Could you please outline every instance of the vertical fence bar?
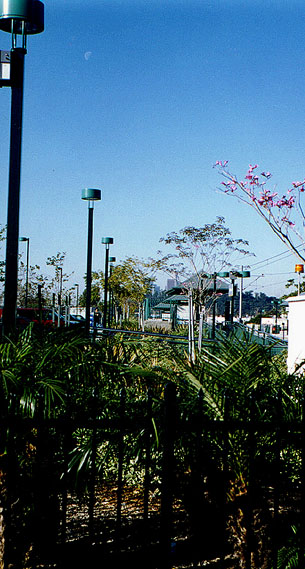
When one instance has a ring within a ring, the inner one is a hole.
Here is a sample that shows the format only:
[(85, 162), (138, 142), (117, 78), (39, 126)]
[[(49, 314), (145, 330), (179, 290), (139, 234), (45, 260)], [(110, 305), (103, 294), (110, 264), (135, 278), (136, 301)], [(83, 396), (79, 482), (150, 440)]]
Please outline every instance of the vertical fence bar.
[(246, 538), (245, 559), (245, 569), (251, 569), (252, 562), (253, 544), (253, 514), (254, 492), (254, 465), (255, 447), (254, 424), (254, 405), (255, 403), (253, 394), (250, 395), (250, 412), (249, 435), (249, 439), (248, 450), (249, 454), (248, 469), (248, 482), (247, 501), (245, 511)]
[(222, 491), (221, 510), (220, 514), (222, 518), (221, 521), (221, 545), (220, 558), (221, 567), (225, 567), (226, 542), (227, 506), (227, 498), (229, 478), (229, 466), (228, 468), (229, 460), (228, 456), (229, 450), (229, 427), (228, 423), (230, 418), (230, 412), (231, 396), (229, 391), (227, 388), (224, 393), (224, 401), (223, 405), (224, 413), (224, 425), (222, 437), (223, 442), (222, 463), (223, 476), (222, 483)]
[(275, 429), (275, 463), (274, 474), (275, 478), (274, 483), (273, 508), (274, 513), (273, 516), (272, 547), (273, 551), (273, 569), (277, 569), (278, 565), (278, 555), (279, 543), (278, 539), (279, 519), (279, 504), (280, 496), (281, 462), (280, 458), (281, 442), (282, 430), (281, 426), (282, 412), (282, 393), (281, 388), (278, 393), (276, 404), (277, 408), (277, 421)]
[(123, 473), (124, 451), (124, 431), (125, 421), (126, 399), (126, 391), (123, 387), (120, 394), (119, 419), (118, 449), (118, 476), (117, 499), (117, 540), (120, 549), (121, 534), (122, 518), (122, 505), (123, 483)]
[(162, 482), (161, 487), (161, 525), (160, 548), (160, 565), (161, 569), (171, 569), (171, 561), (170, 557), (171, 551), (171, 536), (172, 514), (173, 492), (174, 470), (174, 442), (176, 427), (176, 389), (174, 383), (168, 383), (165, 389), (164, 433), (163, 448)]
[(66, 541), (67, 525), (67, 514), (68, 492), (68, 477), (69, 457), (69, 453), (71, 449), (72, 436), (71, 431), (70, 421), (71, 415), (71, 393), (68, 386), (67, 398), (67, 402), (65, 416), (66, 414), (66, 420), (63, 425), (64, 430), (62, 434), (63, 446), (62, 450), (63, 456), (63, 461), (62, 494), (61, 523), (61, 541), (64, 545)]
[(5, 569), (9, 566), (12, 560), (13, 536), (12, 504), (14, 501), (14, 491), (16, 484), (16, 464), (15, 441), (18, 429), (14, 429), (12, 418), (16, 416), (16, 399), (15, 394), (12, 394), (10, 403), (5, 411), (4, 423), (5, 433), (3, 433), (3, 447), (1, 444), (1, 450), (3, 449), (0, 462), (3, 466), (0, 471), (2, 479), (1, 506), (3, 505), (4, 533), (4, 565)]
[(145, 439), (145, 469), (144, 482), (143, 517), (146, 524), (148, 524), (149, 501), (150, 479), (151, 453), (151, 438), (152, 416), (152, 391), (153, 390), (149, 389), (147, 394), (146, 411)]
[(202, 439), (203, 433), (203, 390), (200, 388), (198, 395), (195, 413), (195, 453), (193, 469), (194, 468), (193, 475), (191, 481), (192, 487), (191, 491), (192, 501), (192, 549), (196, 559), (199, 558), (201, 543), (201, 536), (202, 528), (207, 520), (202, 520), (202, 512), (199, 511), (201, 503), (200, 498), (203, 492), (202, 482), (203, 470), (204, 466), (203, 462), (203, 443)]
[(91, 544), (94, 539), (94, 518), (95, 496), (96, 463), (97, 439), (97, 394), (94, 388), (92, 395), (92, 412), (94, 424), (93, 423), (92, 433), (91, 460), (91, 469), (89, 483), (89, 502), (88, 506), (89, 522), (89, 537)]
[(69, 455), (68, 457), (69, 450), (68, 439), (69, 441), (68, 433), (64, 432), (62, 435), (63, 439), (63, 470), (62, 485), (63, 483), (62, 492), (62, 496), (61, 519), (61, 541), (64, 545), (66, 541), (67, 521), (67, 479), (68, 467)]

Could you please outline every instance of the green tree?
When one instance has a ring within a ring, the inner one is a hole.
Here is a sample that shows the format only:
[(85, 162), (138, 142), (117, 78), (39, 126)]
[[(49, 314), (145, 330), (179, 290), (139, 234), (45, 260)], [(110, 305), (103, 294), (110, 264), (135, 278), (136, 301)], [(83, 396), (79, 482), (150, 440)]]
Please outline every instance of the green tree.
[(47, 257), (46, 264), (48, 266), (54, 267), (55, 271), (55, 275), (49, 282), (49, 288), (54, 289), (59, 293), (62, 284), (62, 293), (67, 295), (71, 292), (71, 287), (64, 286), (68, 283), (73, 273), (65, 273), (63, 270), (64, 263), (66, 256), (66, 252), (57, 252), (57, 254), (52, 256)]
[[(38, 285), (42, 285), (42, 301), (44, 305), (46, 305), (51, 302), (51, 286), (49, 277), (40, 272), (40, 265), (30, 265), (29, 268), (28, 295), (28, 307), (37, 307), (38, 301)], [(18, 291), (17, 302), (18, 306), (25, 306), (26, 288), (26, 264), (20, 259), (18, 273)]]
[(303, 277), (301, 281), (300, 279), (300, 284), (294, 279), (289, 279), (286, 284), (285, 288), (289, 289), (293, 288), (293, 290), (282, 297), (284, 299), (285, 299), (291, 296), (296, 296), (300, 293), (304, 293), (305, 291), (305, 278)]
[(109, 284), (115, 300), (122, 309), (124, 318), (128, 318), (131, 310), (139, 307), (143, 302), (146, 295), (151, 292), (153, 284), (155, 280), (155, 275), (157, 268), (155, 262), (151, 260), (147, 261), (134, 257), (128, 257), (121, 264), (117, 265), (113, 268), (112, 274), (109, 280)]
[[(57, 252), (57, 254), (52, 256), (47, 257), (46, 264), (48, 266), (54, 267), (55, 272), (52, 276), (41, 271), (41, 265), (29, 265), (28, 298), (28, 307), (36, 307), (38, 302), (38, 285), (41, 285), (42, 289), (42, 301), (44, 305), (50, 304), (52, 301), (52, 293), (60, 293), (61, 278), (62, 280), (62, 295), (68, 295), (71, 291), (71, 287), (68, 286), (68, 282), (73, 273), (68, 274), (63, 270), (66, 253), (64, 252)], [(23, 259), (23, 255), (20, 255), (18, 274), (18, 297), (17, 301), (19, 306), (24, 305), (26, 292), (26, 264)]]
[(229, 228), (225, 226), (225, 218), (219, 216), (213, 223), (197, 228), (193, 226), (187, 226), (177, 232), (172, 232), (161, 238), (160, 242), (170, 246), (174, 251), (164, 255), (159, 250), (158, 258), (155, 262), (157, 267), (178, 280), (188, 289), (192, 289), (195, 304), (200, 307), (206, 303), (207, 296), (211, 298), (210, 284), (211, 278), (204, 278), (205, 274), (212, 275), (223, 270), (228, 270), (232, 267), (236, 268), (241, 256), (251, 255), (248, 246), (248, 241), (239, 238), (234, 239)]
[[(100, 286), (97, 282), (93, 282), (93, 283), (91, 287), (91, 305), (97, 307), (101, 309), (102, 308), (101, 297), (102, 292)], [(81, 294), (79, 298), (79, 306), (85, 307), (86, 305), (86, 299), (87, 289), (85, 288), (83, 292)]]

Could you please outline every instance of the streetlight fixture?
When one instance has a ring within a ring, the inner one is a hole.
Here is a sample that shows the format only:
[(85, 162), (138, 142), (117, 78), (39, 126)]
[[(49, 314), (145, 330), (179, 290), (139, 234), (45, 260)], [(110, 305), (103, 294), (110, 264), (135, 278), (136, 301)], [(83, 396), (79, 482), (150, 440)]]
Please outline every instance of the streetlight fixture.
[(58, 278), (59, 287), (58, 288), (58, 304), (57, 311), (58, 313), (57, 326), (60, 327), (61, 312), (62, 300), (62, 267), (55, 266), (56, 271), (56, 275)]
[(74, 287), (76, 287), (76, 313), (78, 316), (78, 312), (79, 298), (79, 285), (80, 284), (76, 283), (75, 282)]
[(232, 270), (229, 275), (231, 279), (231, 290), (230, 292), (231, 300), (230, 321), (233, 325), (234, 307), (234, 299), (236, 295), (237, 285), (235, 285), (235, 278), (240, 278), (240, 282), (239, 303), (239, 321), (242, 322), (242, 298), (243, 282), (243, 278), (250, 277), (250, 271), (246, 271), (242, 270), (243, 271)]
[[(3, 316), (3, 326), (4, 334), (8, 335), (16, 330), (16, 316), (18, 269), (18, 249), (19, 227), (21, 155), (22, 137), (22, 117), (24, 70), (24, 58), (27, 51), (26, 46), (27, 35), (38, 34), (44, 30), (44, 4), (39, 0), (0, 0), (0, 30), (10, 33), (12, 37), (12, 46), (10, 51), (1, 51), (1, 58), (0, 87), (7, 86), (11, 87), (11, 115), (9, 172), (7, 219), (6, 260), (4, 305)], [(17, 44), (17, 35), (21, 36), (21, 48)]]
[(26, 289), (25, 302), (25, 306), (27, 309), (28, 301), (28, 297), (29, 277), (29, 243), (30, 239), (27, 237), (20, 237), (19, 240), (21, 242), (25, 242), (27, 243), (26, 256)]
[(242, 322), (242, 302), (243, 284), (243, 279), (245, 278), (249, 278), (251, 275), (250, 271), (244, 271), (242, 270), (239, 275), (240, 279), (240, 283), (239, 302), (239, 320), (241, 324)]
[(103, 321), (103, 328), (106, 328), (107, 320), (107, 305), (108, 283), (108, 274), (109, 252), (109, 246), (114, 243), (114, 239), (111, 237), (104, 237), (100, 240), (103, 245), (104, 243), (106, 247), (105, 262), (105, 277), (104, 296), (104, 300)]
[[(108, 326), (110, 327), (112, 322), (113, 316), (113, 307), (114, 309), (113, 295), (111, 287), (110, 286), (109, 293), (109, 302), (110, 304), (109, 309)], [(109, 257), (109, 276), (111, 277), (114, 266), (113, 263), (117, 262), (116, 261), (116, 257)]]
[(94, 201), (101, 201), (101, 190), (99, 189), (86, 188), (82, 190), (82, 199), (88, 202), (88, 234), (87, 257), (87, 262), (86, 285), (86, 314), (85, 331), (86, 335), (89, 335), (90, 329), (90, 317), (91, 295), (92, 273), (92, 248), (93, 226), (93, 221)]
[(56, 270), (58, 274), (59, 288), (59, 302), (60, 306), (62, 302), (62, 282), (63, 278), (62, 271), (62, 267), (60, 267), (56, 266)]
[(216, 303), (217, 281), (217, 277), (226, 278), (230, 277), (229, 276), (229, 272), (223, 272), (215, 272), (211, 274), (209, 273), (202, 273), (201, 277), (205, 278), (214, 280), (213, 281), (213, 292), (214, 300), (212, 308), (212, 328), (211, 335), (212, 339), (215, 339), (216, 319)]

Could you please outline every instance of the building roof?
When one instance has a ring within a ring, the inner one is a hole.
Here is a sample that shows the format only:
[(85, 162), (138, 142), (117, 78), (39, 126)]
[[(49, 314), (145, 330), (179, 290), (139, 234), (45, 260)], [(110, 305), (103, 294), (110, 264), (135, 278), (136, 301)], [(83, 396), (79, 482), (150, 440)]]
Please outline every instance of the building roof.
[[(189, 285), (194, 286), (195, 283), (195, 277), (192, 277), (184, 282), (183, 284), (174, 287), (166, 292), (167, 296), (175, 296), (180, 294), (183, 295), (183, 291), (187, 290)], [(220, 279), (216, 278), (216, 292), (219, 293), (225, 294), (229, 292), (229, 285)], [(213, 279), (201, 278), (203, 291), (204, 290), (208, 292), (213, 292), (214, 286)], [(196, 280), (198, 280), (197, 276)]]
[(164, 310), (162, 311), (168, 310), (169, 312), (170, 308), (170, 303), (167, 303), (161, 302), (151, 308), (151, 310)]

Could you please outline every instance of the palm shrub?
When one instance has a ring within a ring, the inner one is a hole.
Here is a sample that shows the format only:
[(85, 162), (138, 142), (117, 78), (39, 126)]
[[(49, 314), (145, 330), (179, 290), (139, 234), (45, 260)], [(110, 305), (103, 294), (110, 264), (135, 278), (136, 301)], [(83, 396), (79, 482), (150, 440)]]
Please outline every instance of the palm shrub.
[[(37, 330), (32, 325), (15, 339), (0, 343), (0, 405), (2, 422), (1, 435), (1, 492), (6, 503), (5, 511), (9, 514), (7, 525), (6, 554), (13, 556), (24, 555), (31, 546), (31, 537), (28, 533), (30, 525), (40, 528), (40, 542), (47, 538), (51, 541), (56, 534), (58, 518), (58, 488), (53, 484), (57, 478), (57, 462), (58, 446), (54, 429), (43, 427), (41, 421), (63, 415), (67, 401), (67, 394), (76, 385), (82, 385), (86, 379), (86, 370), (84, 342), (80, 337), (58, 331)], [(14, 560), (21, 565), (20, 557)], [(37, 506), (35, 517), (33, 506)], [(38, 521), (38, 511), (41, 517)]]
[(305, 556), (305, 552), (303, 536), (300, 526), (293, 525), (289, 534), (287, 542), (285, 546), (281, 548), (278, 554), (278, 563), (277, 565), (278, 569), (303, 569), (304, 565)]
[[(193, 515), (193, 525), (199, 525), (202, 512), (209, 509), (208, 518), (213, 519), (210, 509), (213, 502), (215, 518), (219, 517), (222, 495), (226, 494), (231, 523), (231, 538), (235, 544), (237, 555), (246, 557), (246, 543), (244, 539), (249, 522), (249, 504), (255, 502), (256, 527), (255, 531), (256, 555), (255, 567), (263, 567), (271, 549), (271, 535), (262, 528), (269, 514), (264, 504), (267, 489), (277, 483), (279, 475), (285, 488), (292, 487), (293, 482), (300, 477), (301, 458), (299, 449), (292, 444), (282, 441), (278, 452), (278, 427), (292, 420), (297, 421), (301, 419), (303, 377), (287, 375), (282, 356), (271, 356), (270, 349), (252, 342), (249, 338), (238, 338), (233, 334), (229, 337), (219, 334), (216, 343), (202, 349), (194, 364), (179, 353), (168, 353), (168, 366), (174, 359), (175, 379), (180, 395), (181, 421), (182, 421), (179, 458), (181, 462), (181, 472), (188, 473), (191, 483), (185, 481), (185, 475), (182, 476), (181, 487), (189, 489), (185, 501)], [(201, 529), (193, 528), (200, 542), (204, 529), (201, 524)], [(220, 425), (218, 429), (213, 427), (215, 421)], [(258, 424), (265, 424), (267, 428), (260, 428)]]

